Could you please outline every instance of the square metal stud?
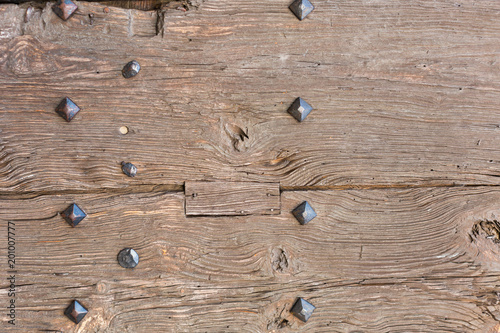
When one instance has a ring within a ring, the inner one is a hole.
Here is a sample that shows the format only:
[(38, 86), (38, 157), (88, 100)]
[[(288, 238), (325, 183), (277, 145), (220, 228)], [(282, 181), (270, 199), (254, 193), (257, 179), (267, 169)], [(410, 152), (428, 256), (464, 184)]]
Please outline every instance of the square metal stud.
[(72, 226), (74, 227), (86, 217), (87, 215), (79, 206), (73, 203), (66, 210), (61, 213), (62, 217)]
[(131, 163), (129, 162), (122, 162), (122, 172), (126, 175), (130, 177), (135, 177), (137, 173), (137, 167)]
[(293, 210), (292, 213), (299, 222), (303, 225), (307, 224), (309, 222), (314, 219), (317, 215), (313, 208), (311, 206), (307, 201), (305, 201), (302, 203)]
[(289, 113), (300, 122), (302, 122), (308, 115), (312, 110), (313, 108), (305, 101), (300, 97), (298, 97), (292, 104), (288, 109), (288, 113)]
[(68, 122), (70, 122), (73, 118), (80, 110), (80, 109), (70, 98), (66, 97), (60, 103), (56, 108), (55, 111)]
[(69, 306), (68, 306), (64, 312), (65, 315), (71, 320), (75, 323), (77, 324), (85, 317), (88, 312), (88, 310), (84, 307), (77, 301), (73, 300)]
[(139, 262), (139, 256), (135, 250), (130, 248), (123, 248), (119, 253), (117, 257), (118, 261), (120, 265), (121, 266), (125, 268), (133, 268), (137, 266)]
[(69, 18), (76, 10), (78, 8), (77, 5), (70, 0), (58, 0), (56, 4), (54, 4), (52, 8), (55, 13), (62, 19), (65, 21), (69, 19)]
[(128, 78), (130, 78), (136, 76), (139, 72), (141, 68), (140, 64), (135, 60), (129, 62), (123, 67), (122, 72), (123, 77)]
[(303, 20), (306, 16), (314, 10), (314, 6), (312, 4), (309, 0), (295, 0), (289, 7), (289, 8), (295, 15), (299, 20)]
[(291, 310), (291, 313), (302, 321), (307, 322), (310, 317), (315, 309), (315, 306), (310, 303), (309, 302), (302, 298), (298, 298)]

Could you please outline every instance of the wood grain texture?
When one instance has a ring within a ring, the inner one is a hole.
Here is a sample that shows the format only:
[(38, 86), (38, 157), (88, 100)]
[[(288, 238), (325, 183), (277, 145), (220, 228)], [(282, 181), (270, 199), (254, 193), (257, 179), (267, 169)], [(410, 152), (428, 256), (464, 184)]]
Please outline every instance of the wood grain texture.
[(196, 216), (205, 215), (222, 216), (227, 215), (231, 216), (238, 215), (271, 215), (280, 214), (280, 187), (279, 183), (262, 183), (240, 182), (198, 182), (186, 181), (185, 186), (185, 212), (187, 216)]
[[(176, 8), (183, 8), (187, 10), (192, 6), (196, 6), (198, 2), (203, 0), (133, 0), (86, 0), (89, 2), (97, 2), (103, 5), (123, 8), (130, 9), (134, 9), (146, 11), (147, 10), (152, 10), (159, 9), (163, 7)], [(36, 6), (42, 8), (47, 2), (52, 3), (55, 1), (47, 0), (39, 0), (35, 1), (31, 0), (0, 0), (0, 4), (18, 4), (29, 3), (28, 6)]]
[[(499, 184), (500, 136), (498, 45), (500, 22), (497, 18), (499, 1), (380, 1), (321, 1), (307, 19), (299, 22), (288, 9), (289, 1), (208, 0), (189, 11), (144, 12), (112, 7), (108, 14), (100, 4), (80, 2), (78, 13), (65, 23), (48, 8), (33, 11), (25, 23), (26, 8), (13, 5), (0, 6), (0, 188), (3, 192), (68, 190), (72, 191), (159, 184), (180, 186), (187, 180), (281, 182), (284, 189), (386, 186), (445, 186), (457, 184)], [(63, 96), (70, 96), (83, 110), (67, 125), (53, 111)], [(307, 120), (299, 124), (285, 110), (298, 95), (315, 107)], [(124, 64), (134, 58), (142, 64), (141, 74), (127, 81), (119, 74)], [(139, 166), (138, 176), (132, 180), (122, 176), (119, 164), (126, 159)], [(121, 125), (130, 128), (127, 136), (119, 133)]]
[[(186, 2), (187, 6), (168, 6), (149, 12), (83, 2), (71, 20), (61, 22), (49, 6), (0, 5), (0, 239), (6, 239), (8, 220), (16, 225), (18, 327), (7, 326), (8, 316), (0, 316), (1, 330), (28, 332), (305, 332), (500, 332), (500, 257), (499, 120), (500, 81), (498, 55), (500, 28), (498, 1), (358, 1), (346, 0), (314, 2), (316, 9), (305, 21), (298, 21), (288, 9), (289, 1), (206, 0)], [(257, 216), (185, 216), (186, 196), (182, 191), (185, 181), (281, 183), (281, 214)], [(295, 319), (288, 311), (297, 297), (305, 297), (318, 308), (307, 325)], [(83, 109), (70, 124), (55, 114), (54, 107), (67, 95)], [(299, 124), (285, 110), (299, 95), (315, 108), (305, 121)], [(75, 298), (91, 310), (78, 327), (63, 316), (63, 309)], [(90, 215), (74, 229), (58, 214), (74, 201)], [(142, 260), (134, 270), (126, 270), (117, 265), (116, 256), (124, 246), (136, 249)], [(289, 212), (306, 199), (319, 215), (304, 227)], [(143, 70), (131, 80), (120, 76), (123, 65), (134, 58), (140, 62)], [(138, 176), (129, 179), (119, 170), (121, 161), (130, 161), (138, 167)], [(5, 262), (0, 273), (2, 291), (7, 285)], [(6, 246), (0, 245), (0, 258), (7, 258)], [(1, 307), (8, 301), (4, 291), (0, 296)]]
[[(482, 221), (499, 219), (500, 190), (491, 187), (283, 192), (281, 215), (220, 217), (184, 217), (184, 193), (161, 193), (38, 196), (22, 201), (2, 198), (0, 239), (5, 239), (6, 220), (14, 222), (17, 228), (18, 288), (18, 321), (25, 333), (49, 330), (68, 332), (297, 332), (497, 332), (500, 313), (499, 296), (500, 244), (479, 226)], [(310, 321), (304, 324), (290, 316), (289, 309), (298, 295), (309, 300), (318, 308)], [(63, 310), (74, 297), (90, 308), (90, 313), (77, 327), (63, 316)], [(304, 199), (309, 200), (319, 216), (306, 226), (298, 224), (289, 211)], [(88, 213), (88, 217), (73, 229), (56, 213), (75, 201)], [(140, 255), (140, 264), (133, 270), (122, 269), (116, 262), (116, 254), (124, 247), (133, 247)], [(1, 316), (0, 326), (8, 328), (5, 316)], [(0, 256), (4, 257), (5, 248), (1, 246)]]

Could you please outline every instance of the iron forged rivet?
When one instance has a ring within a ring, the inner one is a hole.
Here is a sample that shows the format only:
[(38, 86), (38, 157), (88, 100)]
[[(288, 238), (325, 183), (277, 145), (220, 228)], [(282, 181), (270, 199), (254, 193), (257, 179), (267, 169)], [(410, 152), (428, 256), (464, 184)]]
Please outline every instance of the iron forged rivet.
[(87, 215), (77, 204), (73, 203), (65, 210), (61, 213), (61, 215), (70, 225), (74, 227), (84, 219)]
[(139, 262), (139, 257), (137, 253), (134, 249), (128, 248), (123, 248), (118, 254), (117, 259), (120, 265), (121, 266), (125, 268), (133, 268), (137, 266)]
[(76, 324), (77, 324), (85, 317), (88, 312), (88, 310), (80, 304), (77, 300), (73, 300), (69, 306), (65, 309), (64, 314), (71, 320)]
[(70, 0), (58, 0), (56, 4), (54, 4), (52, 8), (55, 13), (56, 14), (62, 19), (65, 21), (68, 20), (71, 15), (75, 12), (78, 7), (77, 5)]
[(66, 97), (59, 103), (60, 104), (56, 107), (55, 111), (63, 118), (68, 122), (70, 122), (80, 110), (80, 109), (70, 98)]
[(311, 206), (307, 201), (304, 201), (292, 211), (292, 213), (299, 222), (303, 225), (307, 224), (309, 222), (314, 219), (317, 215), (313, 208)]
[(122, 169), (123, 173), (130, 177), (135, 177), (137, 173), (137, 167), (131, 163), (129, 162), (122, 162)]
[(135, 60), (132, 60), (125, 65), (122, 70), (122, 75), (126, 78), (130, 78), (136, 76), (139, 72), (141, 68), (140, 64)]
[(311, 316), (316, 307), (304, 299), (300, 297), (299, 297), (293, 306), (291, 310), (291, 313), (302, 321), (306, 323)]
[(288, 113), (292, 115), (297, 121), (302, 122), (308, 115), (313, 109), (309, 104), (300, 97), (299, 97), (295, 99), (295, 100), (290, 106), (288, 109)]
[(299, 20), (302, 20), (309, 14), (314, 10), (314, 6), (312, 4), (309, 0), (295, 0), (289, 7), (289, 8), (295, 15)]

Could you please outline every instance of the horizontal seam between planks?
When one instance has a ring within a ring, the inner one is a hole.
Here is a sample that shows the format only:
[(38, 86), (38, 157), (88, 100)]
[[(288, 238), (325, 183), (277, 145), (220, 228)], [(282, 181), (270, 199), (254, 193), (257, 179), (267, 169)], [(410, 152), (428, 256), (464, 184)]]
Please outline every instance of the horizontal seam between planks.
[[(59, 195), (70, 195), (79, 194), (83, 195), (100, 194), (123, 194), (164, 193), (178, 193), (185, 192), (184, 185), (168, 185), (137, 185), (124, 188), (107, 188), (87, 190), (79, 190), (27, 191), (12, 192), (0, 191), (0, 199), (32, 199), (40, 196)], [(405, 189), (455, 188), (460, 187), (466, 188), (489, 187), (500, 187), (500, 184), (396, 184), (394, 185), (341, 185), (319, 186), (280, 186), (280, 192), (315, 191), (326, 191), (363, 190)]]

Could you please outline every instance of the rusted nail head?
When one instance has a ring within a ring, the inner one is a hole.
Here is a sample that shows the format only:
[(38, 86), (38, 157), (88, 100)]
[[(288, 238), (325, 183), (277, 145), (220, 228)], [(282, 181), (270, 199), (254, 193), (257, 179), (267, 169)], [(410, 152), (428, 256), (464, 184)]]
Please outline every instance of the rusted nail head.
[(68, 20), (78, 7), (77, 5), (70, 0), (58, 0), (53, 6), (52, 8), (55, 14), (65, 21)]
[(70, 122), (80, 110), (80, 109), (70, 98), (66, 97), (59, 104), (56, 108), (55, 111), (68, 122)]

